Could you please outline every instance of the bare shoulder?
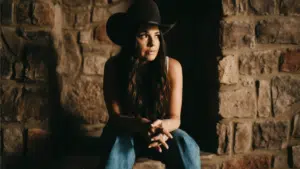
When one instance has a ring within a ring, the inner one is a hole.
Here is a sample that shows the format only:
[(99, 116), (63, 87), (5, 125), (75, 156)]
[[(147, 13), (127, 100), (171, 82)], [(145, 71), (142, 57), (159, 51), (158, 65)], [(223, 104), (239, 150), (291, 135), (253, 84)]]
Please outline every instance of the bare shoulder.
[(179, 61), (173, 58), (169, 57), (169, 74), (172, 75), (179, 73), (181, 74), (182, 70), (182, 67)]
[(182, 76), (182, 67), (179, 61), (173, 58), (169, 57), (169, 67), (168, 76), (172, 79), (176, 78), (178, 76)]

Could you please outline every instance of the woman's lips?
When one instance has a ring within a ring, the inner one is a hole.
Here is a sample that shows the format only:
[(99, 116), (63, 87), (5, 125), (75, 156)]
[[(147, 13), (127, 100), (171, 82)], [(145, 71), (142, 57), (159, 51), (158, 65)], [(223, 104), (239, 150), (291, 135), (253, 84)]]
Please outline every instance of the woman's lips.
[(156, 50), (150, 50), (145, 53), (149, 54), (155, 54), (156, 52)]

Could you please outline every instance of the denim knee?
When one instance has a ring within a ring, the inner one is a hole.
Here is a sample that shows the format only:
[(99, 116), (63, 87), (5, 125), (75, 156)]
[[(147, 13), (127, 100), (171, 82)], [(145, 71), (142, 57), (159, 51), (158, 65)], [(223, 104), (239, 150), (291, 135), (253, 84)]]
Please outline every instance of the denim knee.
[(182, 145), (186, 145), (185, 147), (189, 149), (189, 152), (195, 151), (193, 152), (200, 155), (200, 149), (198, 145), (195, 141), (189, 134), (184, 131), (180, 129), (177, 129), (171, 132), (171, 133), (175, 142), (178, 144)]

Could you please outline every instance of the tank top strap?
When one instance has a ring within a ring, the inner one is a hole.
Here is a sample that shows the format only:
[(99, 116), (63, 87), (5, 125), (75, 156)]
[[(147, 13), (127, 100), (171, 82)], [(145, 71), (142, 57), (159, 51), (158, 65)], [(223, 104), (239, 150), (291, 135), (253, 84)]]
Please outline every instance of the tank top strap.
[(168, 73), (169, 67), (169, 58), (170, 57), (166, 56), (166, 63), (165, 61), (166, 65), (166, 69)]

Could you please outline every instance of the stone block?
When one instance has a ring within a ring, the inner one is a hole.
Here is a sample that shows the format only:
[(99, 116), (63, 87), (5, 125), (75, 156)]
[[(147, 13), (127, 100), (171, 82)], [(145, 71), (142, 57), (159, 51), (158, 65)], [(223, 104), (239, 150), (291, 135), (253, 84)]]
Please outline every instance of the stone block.
[(256, 24), (255, 29), (256, 39), (257, 43), (262, 44), (300, 44), (300, 31), (298, 28), (300, 25), (300, 20), (295, 18), (289, 18), (281, 19), (277, 19), (261, 20)]
[(90, 56), (86, 56), (84, 59), (83, 67), (83, 71), (85, 74), (92, 75), (96, 74), (100, 75), (104, 75), (104, 67), (107, 60), (107, 58), (103, 56), (100, 56), (96, 54)]
[(20, 102), (22, 94), (22, 87), (21, 85), (17, 85), (6, 83), (8, 84), (1, 84), (0, 88), (1, 98), (1, 111), (2, 109), (1, 116), (1, 122), (20, 122), (23, 118), (22, 114), (18, 114), (21, 112), (19, 111), (18, 110), (18, 103)]
[(40, 2), (38, 2), (33, 4), (33, 24), (40, 26), (48, 26), (53, 27), (54, 23), (54, 17), (55, 19), (54, 12), (53, 6), (52, 6), (48, 3)]
[(300, 168), (300, 145), (296, 145), (298, 146), (293, 146), (292, 148), (292, 152), (293, 158), (292, 156), (293, 160), (293, 167), (296, 168)]
[(76, 20), (75, 27), (86, 27), (89, 23), (90, 25), (91, 16), (89, 11), (85, 12), (76, 13)]
[(52, 41), (52, 36), (50, 32), (46, 31), (38, 30), (40, 31), (26, 30), (20, 29), (22, 30), (19, 30), (20, 33), (22, 37), (26, 40), (32, 41), (34, 43), (41, 45), (49, 45)]
[(16, 5), (16, 15), (17, 23), (20, 24), (31, 24), (32, 21), (31, 20), (32, 15), (31, 14), (32, 2), (28, 0), (23, 0), (25, 1), (21, 1), (17, 4)]
[(221, 47), (224, 49), (238, 49), (244, 47), (250, 48), (254, 46), (254, 29), (251, 24), (243, 22), (239, 22), (235, 21), (236, 22), (229, 23), (225, 22), (221, 22)]
[(224, 154), (230, 154), (232, 153), (233, 141), (233, 124), (231, 123), (218, 123), (217, 126), (218, 144), (218, 146), (217, 153), (221, 155)]
[(288, 157), (287, 153), (283, 153), (279, 154), (279, 153), (274, 156), (273, 168), (278, 169), (283, 169), (287, 168), (285, 169), (289, 168), (288, 161)]
[(31, 85), (25, 85), (22, 92), (22, 98), (19, 102), (18, 104), (18, 108), (19, 114), (22, 114), (25, 123), (30, 123), (34, 122), (39, 124), (48, 120), (50, 116), (50, 106), (48, 96), (49, 98), (48, 90), (47, 86), (41, 87), (43, 86)]
[(163, 163), (159, 161), (153, 160), (143, 158), (139, 158), (141, 159), (138, 159), (134, 165), (133, 169), (165, 169), (165, 164), (163, 164)]
[(234, 84), (238, 83), (239, 78), (238, 65), (238, 61), (235, 55), (230, 55), (225, 57), (219, 62), (218, 68), (219, 72), (219, 77), (220, 83), (229, 84)]
[(276, 14), (276, 11), (275, 0), (263, 0), (265, 1), (257, 0), (250, 0), (249, 3), (249, 12), (252, 13), (256, 14), (257, 15), (272, 15)]
[(82, 60), (77, 43), (75, 36), (72, 32), (64, 32), (63, 39), (64, 50), (64, 54), (61, 56), (59, 64), (57, 70), (60, 73), (67, 75), (76, 75), (77, 71), (78, 73), (81, 67)]
[(261, 117), (268, 117), (272, 116), (271, 105), (271, 89), (270, 82), (266, 80), (261, 80), (259, 81), (258, 98), (258, 116)]
[(103, 22), (99, 24), (96, 28), (94, 34), (95, 32), (95, 39), (99, 41), (100, 42), (112, 43), (111, 42), (111, 41), (107, 35), (106, 30), (106, 22)]
[(27, 144), (27, 148), (26, 155), (29, 156), (49, 156), (50, 150), (50, 136), (48, 132), (44, 130), (37, 128), (31, 128), (33, 129), (28, 129)]
[(249, 75), (251, 76), (256, 75), (269, 74), (276, 73), (278, 72), (278, 68), (280, 55), (280, 51), (261, 51), (259, 52), (253, 52), (245, 54), (240, 55), (239, 58), (239, 62), (240, 74), (245, 75)]
[[(15, 28), (2, 26), (1, 28), (3, 37), (3, 41), (5, 41), (8, 47), (8, 50), (3, 44), (4, 53), (7, 57), (8, 56), (13, 60), (15, 60), (11, 58), (15, 58), (17, 56), (19, 59), (19, 56), (21, 53), (23, 45), (23, 40), (17, 34), (17, 32)], [(1, 40), (2, 42), (2, 39)]]
[(271, 159), (272, 159), (270, 155), (245, 155), (245, 156), (238, 158), (234, 158), (223, 163), (223, 168), (221, 169), (266, 169), (271, 167)]
[(293, 125), (293, 129), (292, 136), (296, 138), (300, 138), (300, 111), (299, 109), (299, 113), (295, 115), (293, 122), (294, 124)]
[(23, 131), (21, 128), (17, 127), (9, 127), (11, 128), (7, 128), (3, 129), (3, 153), (6, 155), (22, 155), (24, 151), (24, 147), (23, 142), (24, 144), (23, 135)]
[(103, 95), (103, 78), (99, 77), (80, 76), (79, 78), (70, 82), (65, 82), (65, 85), (62, 98), (63, 106), (65, 111), (70, 112), (74, 116), (79, 118), (82, 123), (87, 124), (95, 124), (104, 123), (107, 121), (108, 117), (107, 111)]
[(237, 153), (243, 153), (247, 152), (251, 150), (251, 143), (252, 129), (252, 125), (249, 121), (248, 123), (238, 123), (234, 125), (234, 152)]
[(281, 59), (283, 63), (280, 66), (280, 71), (284, 72), (299, 73), (300, 73), (300, 50), (291, 50), (286, 52), (281, 55)]
[(92, 38), (92, 31), (90, 30), (84, 30), (86, 31), (81, 31), (80, 34), (80, 43), (85, 44), (91, 43), (90, 42)]
[(300, 84), (300, 80), (297, 78), (290, 76), (287, 75), (283, 76), (277, 76), (272, 79), (271, 84), (272, 100), (273, 108), (273, 112), (275, 116), (277, 116), (283, 114), (287, 114), (291, 113), (290, 108), (295, 104), (299, 102), (300, 96), (300, 89), (299, 91)]
[(244, 117), (255, 117), (256, 115), (256, 96), (255, 89), (254, 87), (252, 88), (242, 88), (234, 90), (228, 91), (221, 91), (219, 94), (220, 105), (219, 109), (219, 113), (223, 118)]
[(258, 123), (254, 123), (253, 128), (253, 148), (256, 149), (271, 149), (273, 150), (278, 149), (282, 149), (287, 147), (287, 143), (289, 132), (289, 125), (290, 125), (288, 121), (264, 121), (266, 122)]
[(3, 50), (2, 50), (0, 54), (0, 67), (1, 65), (0, 70), (1, 70), (0, 74), (0, 78), (3, 79), (11, 79), (11, 78), (13, 74), (12, 64), (12, 60), (9, 57), (5, 56), (5, 54)]
[(86, 6), (91, 5), (92, 1), (93, 0), (62, 0), (63, 4), (69, 7), (73, 7)]
[(76, 18), (76, 14), (72, 12), (64, 12), (63, 15), (64, 20), (63, 18), (64, 27), (74, 27), (75, 25)]
[(1, 23), (4, 24), (12, 24), (14, 19), (13, 18), (14, 8), (14, 4), (12, 0), (6, 0), (2, 2), (1, 9)]
[(24, 66), (22, 62), (15, 62), (14, 65), (14, 70), (15, 74), (14, 79), (21, 80), (24, 78)]
[(225, 16), (232, 15), (243, 15), (247, 13), (248, 4), (247, 0), (234, 1), (230, 0), (222, 0), (223, 13)]
[(281, 14), (288, 15), (294, 15), (299, 16), (300, 14), (300, 1), (296, 0), (280, 0), (278, 1), (280, 12)]
[(110, 14), (108, 13), (107, 8), (97, 7), (96, 6), (93, 10), (92, 21), (94, 22), (98, 22), (105, 21), (109, 18)]
[(129, 7), (130, 3), (129, 1), (122, 1), (119, 3), (115, 3), (117, 4), (113, 5), (108, 9), (111, 14), (117, 13), (120, 12), (126, 12)]

